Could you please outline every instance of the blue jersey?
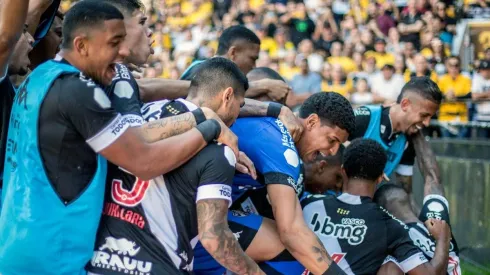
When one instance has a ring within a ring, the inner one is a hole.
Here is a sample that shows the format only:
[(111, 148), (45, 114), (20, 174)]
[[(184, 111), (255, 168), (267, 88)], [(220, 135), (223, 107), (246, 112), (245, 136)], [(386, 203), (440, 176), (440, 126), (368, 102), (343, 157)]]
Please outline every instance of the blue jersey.
[(231, 129), (238, 137), (239, 148), (251, 159), (255, 166), (258, 176), (256, 181), (248, 175), (242, 174), (235, 175), (233, 190), (233, 200), (238, 199), (246, 190), (262, 188), (269, 184), (281, 184), (291, 186), (300, 197), (304, 189), (303, 182), (302, 164), (293, 140), (290, 134), (281, 121), (278, 119), (267, 117), (259, 118), (244, 118), (238, 119)]

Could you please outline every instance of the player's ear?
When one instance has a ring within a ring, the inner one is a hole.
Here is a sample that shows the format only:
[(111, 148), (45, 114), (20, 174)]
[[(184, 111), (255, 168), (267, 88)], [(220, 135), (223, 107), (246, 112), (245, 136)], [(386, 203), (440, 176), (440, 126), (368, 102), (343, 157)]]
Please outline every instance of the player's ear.
[(411, 103), (410, 99), (406, 97), (405, 97), (401, 100), (400, 105), (403, 111), (406, 111)]
[(325, 160), (321, 160), (317, 162), (317, 171), (319, 174), (323, 173), (327, 166), (327, 162)]
[(318, 115), (314, 113), (313, 113), (309, 115), (306, 120), (306, 126), (308, 130), (310, 130), (317, 126), (320, 122), (320, 119)]
[(227, 54), (228, 56), (231, 61), (235, 61), (236, 56), (237, 52), (237, 47), (235, 46), (231, 46), (228, 50)]
[(378, 186), (384, 179), (384, 174), (382, 174), (375, 182), (376, 186)]
[(232, 101), (234, 96), (234, 92), (232, 87), (227, 87), (222, 93), (222, 101), (225, 105), (229, 105)]
[(87, 38), (84, 36), (77, 36), (73, 41), (73, 49), (80, 54), (80, 55), (85, 56), (88, 54), (87, 43)]

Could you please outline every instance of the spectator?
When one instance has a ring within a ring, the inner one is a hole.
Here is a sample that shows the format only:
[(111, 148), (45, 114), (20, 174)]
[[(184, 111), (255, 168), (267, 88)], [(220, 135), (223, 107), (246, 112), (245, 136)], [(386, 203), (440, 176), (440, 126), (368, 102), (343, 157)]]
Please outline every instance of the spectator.
[(329, 23), (325, 22), (321, 32), (320, 38), (315, 41), (315, 47), (320, 50), (322, 50), (328, 55), (330, 55), (330, 50), (333, 42), (337, 40), (337, 39)]
[(292, 80), (295, 75), (300, 73), (301, 71), (296, 65), (296, 54), (294, 50), (289, 50), (284, 60), (284, 61), (279, 64), (279, 72), (287, 81)]
[(314, 47), (312, 41), (308, 39), (304, 39), (306, 40), (301, 41), (298, 47), (299, 54), (297, 56), (297, 60), (301, 60), (305, 58), (308, 60), (309, 67), (310, 71), (317, 72), (317, 73), (321, 72), (323, 63), (324, 63), (324, 58), (320, 55), (316, 53), (314, 53)]
[[(490, 60), (481, 60), (479, 67), (479, 74), (475, 74), (472, 83), (472, 100), (490, 100)], [(476, 110), (477, 112), (474, 120), (480, 122), (490, 122), (490, 101), (486, 102), (478, 103), (476, 105)], [(476, 131), (477, 131), (476, 136), (479, 138), (490, 138), (490, 129), (486, 128), (477, 128)]]
[(375, 46), (375, 50), (374, 52), (372, 51), (366, 52), (366, 55), (371, 55), (375, 57), (378, 68), (382, 68), (383, 66), (387, 64), (394, 65), (395, 60), (395, 56), (393, 54), (389, 53), (386, 52), (386, 41), (382, 38), (377, 38), (375, 41), (374, 48)]
[(415, 71), (415, 64), (413, 59), (415, 55), (416, 51), (416, 50), (413, 43), (411, 42), (406, 42), (404, 48), (403, 57), (404, 55), (405, 62), (404, 62), (408, 70), (413, 71), (411, 72)]
[(400, 35), (396, 27), (392, 27), (394, 28), (390, 28), (388, 35), (388, 42), (386, 47), (386, 51), (397, 55), (402, 54), (403, 50), (403, 45), (400, 41)]
[(292, 106), (296, 106), (302, 104), (307, 98), (313, 94), (321, 91), (321, 77), (316, 73), (309, 70), (308, 60), (303, 58), (300, 62), (301, 73), (294, 76), (290, 84), (293, 92), (294, 92), (294, 100), (291, 101)]
[(272, 58), (277, 58), (282, 59), (287, 55), (288, 51), (293, 51), (295, 48), (294, 44), (286, 39), (286, 30), (283, 28), (277, 28), (275, 32), (274, 39), (276, 43), (276, 47), (271, 49), (270, 50), (270, 54)]
[(302, 40), (307, 39), (311, 39), (313, 34), (315, 30), (315, 25), (313, 21), (308, 17), (304, 3), (297, 3), (295, 6), (295, 12), (289, 11), (284, 15), (280, 19), (281, 22), (290, 26), (290, 34), (291, 40), (296, 47)]
[(437, 83), (437, 78), (438, 78), (437, 74), (433, 71), (429, 69), (428, 64), (428, 63), (425, 57), (420, 54), (417, 54), (414, 58), (415, 68), (415, 72), (410, 72), (408, 71), (404, 74), (405, 82), (407, 82), (412, 78), (416, 76), (417, 77), (425, 76), (430, 78), (433, 81)]
[(442, 42), (439, 37), (434, 37), (431, 42), (430, 51), (426, 49), (422, 50), (421, 54), (423, 54), (429, 61), (433, 70), (440, 76), (447, 72), (445, 64), (446, 58), (450, 54), (448, 49), (444, 47)]
[(354, 61), (349, 57), (345, 56), (342, 55), (342, 43), (338, 41), (332, 43), (331, 52), (331, 56), (326, 60), (332, 65), (337, 64), (341, 65), (345, 72), (348, 74), (355, 71), (356, 67), (356, 65)]
[(362, 78), (361, 78), (356, 81), (356, 90), (352, 95), (350, 99), (351, 103), (358, 106), (364, 105), (371, 104), (374, 102), (373, 94), (369, 92), (369, 87), (366, 79)]
[(402, 12), (400, 22), (398, 25), (398, 29), (401, 35), (401, 42), (412, 42), (414, 46), (417, 50), (420, 46), (420, 40), (419, 33), (422, 29), (424, 24), (422, 20), (421, 13), (417, 10), (416, 5), (416, 0), (408, 0), (406, 9)]
[[(440, 89), (444, 96), (446, 101), (453, 101), (452, 102), (442, 103), (439, 110), (439, 122), (468, 122), (468, 110), (466, 102), (453, 102), (459, 100), (462, 100), (471, 98), (471, 79), (461, 74), (460, 67), (461, 63), (459, 57), (455, 56), (451, 56), (446, 60), (446, 65), (448, 72), (439, 79), (438, 84)], [(453, 131), (453, 133), (446, 128), (441, 129), (441, 133), (443, 137), (457, 137), (462, 138), (466, 137), (468, 131), (466, 127), (460, 127), (458, 132)]]
[(352, 80), (347, 78), (343, 69), (340, 64), (333, 64), (331, 72), (331, 81), (323, 81), (321, 88), (324, 91), (332, 91), (340, 94), (347, 98), (349, 98), (353, 88)]
[(399, 75), (395, 73), (395, 69), (393, 65), (387, 64), (383, 66), (380, 74), (374, 78), (372, 85), (372, 90), (373, 94), (383, 98), (385, 104), (395, 103), (400, 93), (402, 88), (405, 84), (403, 78)]

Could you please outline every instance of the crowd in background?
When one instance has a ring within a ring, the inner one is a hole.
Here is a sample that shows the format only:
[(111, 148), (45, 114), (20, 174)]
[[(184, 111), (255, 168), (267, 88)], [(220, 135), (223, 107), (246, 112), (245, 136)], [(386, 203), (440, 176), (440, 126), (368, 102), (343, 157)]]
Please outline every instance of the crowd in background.
[[(371, 1), (365, 0), (306, 0), (302, 1), (272, 0), (143, 0), (147, 8), (154, 39), (154, 54), (149, 61), (149, 67), (145, 69), (144, 76), (178, 79), (192, 61), (214, 57), (221, 32), (232, 25), (241, 24), (254, 31), (261, 40), (261, 52), (256, 64), (260, 67), (269, 67), (279, 72), (292, 88), (293, 94), (288, 97), (287, 105), (294, 107), (300, 104), (311, 94), (323, 91), (334, 91), (347, 97), (353, 105), (374, 104), (389, 104), (395, 102), (404, 84), (414, 76), (427, 76), (438, 84), (447, 102), (442, 104), (437, 120), (444, 127), (436, 128), (435, 135), (464, 138), (472, 136), (490, 138), (490, 128), (476, 127), (472, 134), (469, 127), (453, 127), (447, 123), (459, 122), (463, 124), (469, 121), (490, 122), (490, 101), (473, 104), (474, 100), (490, 100), (490, 62), (490, 48), (471, 72), (462, 71), (460, 59), (451, 55), (451, 48), (456, 32), (456, 24), (463, 15), (470, 17), (477, 10), (486, 11), (487, 2), (480, 0), (465, 0), (462, 8), (452, 0), (409, 0), (403, 3), (386, 0)], [(61, 8), (68, 9), (72, 1), (64, 1)]]

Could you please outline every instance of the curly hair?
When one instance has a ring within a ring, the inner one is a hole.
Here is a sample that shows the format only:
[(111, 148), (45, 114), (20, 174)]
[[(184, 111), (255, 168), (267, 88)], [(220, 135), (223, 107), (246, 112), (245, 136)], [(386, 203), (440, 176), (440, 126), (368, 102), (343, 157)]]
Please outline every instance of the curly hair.
[(370, 139), (364, 139), (356, 139), (350, 143), (350, 144), (346, 149), (343, 156), (343, 167), (348, 178), (352, 178), (363, 179), (373, 181), (379, 178), (382, 174), (387, 161), (387, 156), (383, 147), (377, 141)]
[(318, 115), (323, 121), (329, 123), (347, 131), (349, 135), (353, 134), (355, 130), (355, 116), (352, 107), (347, 99), (338, 93), (332, 92), (320, 92), (322, 93), (317, 93), (309, 97), (302, 105), (299, 112), (300, 118), (305, 118), (314, 113)]

